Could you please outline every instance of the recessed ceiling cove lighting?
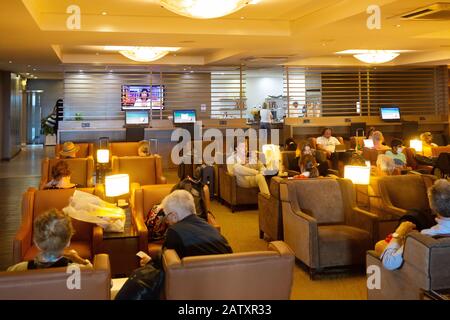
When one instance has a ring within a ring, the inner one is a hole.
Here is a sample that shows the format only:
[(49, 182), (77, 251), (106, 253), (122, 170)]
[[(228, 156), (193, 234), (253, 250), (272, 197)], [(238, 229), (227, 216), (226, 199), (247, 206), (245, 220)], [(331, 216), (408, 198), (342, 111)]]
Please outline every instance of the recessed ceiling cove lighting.
[(174, 52), (179, 50), (181, 48), (169, 47), (138, 47), (116, 46), (106, 46), (103, 50), (113, 51), (117, 51), (121, 54), (129, 59), (139, 62), (151, 62), (160, 59), (165, 56), (170, 52)]
[(408, 52), (405, 50), (346, 50), (344, 51), (338, 52), (335, 54), (342, 54), (353, 55), (354, 57), (362, 62), (370, 64), (380, 64), (389, 62), (393, 60), (399, 56), (403, 52)]
[(250, 4), (255, 4), (259, 2), (259, 0), (160, 0), (161, 6), (177, 14), (191, 18), (204, 19), (209, 19), (222, 17), (237, 11)]

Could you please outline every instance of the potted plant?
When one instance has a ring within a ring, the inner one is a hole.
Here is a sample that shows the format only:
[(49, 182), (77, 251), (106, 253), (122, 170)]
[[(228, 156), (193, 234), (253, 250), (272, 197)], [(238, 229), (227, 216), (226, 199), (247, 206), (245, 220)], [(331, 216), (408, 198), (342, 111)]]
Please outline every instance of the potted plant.
[(52, 146), (56, 145), (56, 134), (55, 125), (51, 125), (53, 124), (47, 120), (52, 116), (48, 116), (50, 117), (43, 118), (41, 121), (41, 134), (45, 135), (45, 140), (44, 145), (48, 146)]

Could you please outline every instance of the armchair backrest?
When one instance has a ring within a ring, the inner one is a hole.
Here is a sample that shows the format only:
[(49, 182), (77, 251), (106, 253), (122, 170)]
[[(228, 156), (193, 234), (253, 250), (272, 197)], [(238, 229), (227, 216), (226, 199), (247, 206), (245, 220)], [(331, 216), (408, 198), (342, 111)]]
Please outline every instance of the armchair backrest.
[(437, 158), (442, 153), (450, 153), (450, 145), (446, 146), (434, 147), (431, 148), (432, 154), (432, 156)]
[[(25, 192), (23, 196), (22, 209), (22, 217), (29, 223), (33, 224), (34, 218), (42, 214), (51, 209), (56, 209), (61, 210), (69, 204), (70, 198), (76, 189), (65, 189), (43, 190), (38, 190), (31, 188)], [(90, 241), (92, 237), (92, 232), (93, 224), (72, 219), (72, 224), (76, 233), (72, 236), (72, 240)], [(84, 192), (95, 193), (93, 188), (89, 190), (83, 190)]]
[(432, 185), (436, 178), (429, 175), (414, 175), (389, 176), (381, 177), (378, 180), (378, 185), (382, 201), (383, 201), (384, 205), (392, 206), (406, 210), (413, 209), (424, 210), (429, 208), (429, 202), (427, 194), (427, 188)]
[[(75, 158), (82, 158), (93, 157), (94, 153), (94, 147), (92, 143), (76, 143), (76, 145), (80, 148), (78, 152), (76, 153)], [(55, 158), (60, 158), (59, 152), (63, 150), (63, 145), (58, 143), (55, 147)]]
[(286, 300), (290, 298), (293, 276), (294, 256), (292, 250), (283, 242), (279, 241), (270, 243), (268, 251), (187, 257), (180, 259), (175, 250), (166, 250), (163, 255), (163, 266), (166, 273), (165, 284), (166, 299), (201, 300), (262, 300), (281, 299)]
[(439, 238), (435, 238), (421, 234), (417, 232), (413, 232), (407, 237), (404, 252), (404, 264), (402, 268), (405, 272), (412, 271), (419, 272), (429, 283), (429, 287), (424, 283), (419, 285), (425, 289), (432, 289), (436, 290), (450, 288), (450, 268), (448, 267), (450, 264), (450, 236)]
[(138, 149), (139, 143), (137, 142), (112, 142), (114, 143), (110, 143), (110, 147), (111, 155), (114, 156), (120, 157), (131, 156), (138, 156)]
[(300, 211), (316, 219), (319, 224), (332, 224), (345, 223), (345, 212), (344, 201), (341, 190), (341, 186), (338, 180), (330, 178), (319, 178), (315, 179), (293, 180), (286, 181), (287, 193), (281, 191), (281, 195), (282, 201), (289, 201), (294, 211)]
[[(78, 158), (64, 159), (67, 163), (71, 172), (71, 182), (79, 185), (82, 187), (93, 187), (94, 162), (93, 158), (89, 157), (90, 158)], [(41, 170), (41, 174), (40, 189), (43, 189), (48, 182), (52, 180), (51, 176), (52, 168), (62, 159), (51, 159), (47, 158), (42, 161)]]
[(80, 279), (80, 289), (69, 290), (67, 286), (68, 278), (74, 274), (67, 272), (67, 267), (57, 268), (39, 269), (26, 271), (14, 272), (0, 272), (0, 300), (110, 300), (110, 295), (111, 277), (109, 259), (108, 255), (104, 254), (94, 256), (93, 269), (82, 269)]
[(154, 155), (150, 156), (142, 157), (136, 156), (112, 157), (112, 169), (114, 174), (123, 173), (129, 175), (130, 179), (130, 183), (138, 183), (141, 185), (148, 185), (157, 184), (161, 183), (161, 178), (163, 177), (162, 168), (162, 158), (158, 155)]
[(377, 159), (379, 154), (385, 154), (387, 150), (376, 150), (378, 149), (364, 147), (363, 150), (363, 158), (371, 162), (371, 165), (376, 165)]

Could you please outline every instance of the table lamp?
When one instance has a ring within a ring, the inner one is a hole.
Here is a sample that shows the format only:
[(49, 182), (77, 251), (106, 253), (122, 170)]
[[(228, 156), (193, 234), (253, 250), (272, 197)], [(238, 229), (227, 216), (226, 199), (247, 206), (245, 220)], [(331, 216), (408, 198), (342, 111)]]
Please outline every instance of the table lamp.
[(414, 149), (418, 153), (422, 153), (423, 151), (423, 146), (422, 141), (417, 139), (412, 139), (414, 140), (410, 140), (410, 147)]
[[(105, 176), (105, 192), (107, 197), (113, 197), (116, 203), (116, 197), (123, 195), (128, 194), (130, 189), (129, 180), (129, 174), (118, 174), (116, 175)], [(117, 206), (122, 207), (129, 205), (124, 199), (119, 199)]]
[(262, 146), (262, 151), (264, 155), (265, 161), (265, 165), (267, 170), (265, 173), (268, 175), (273, 175), (278, 173), (280, 169), (280, 159), (281, 157), (280, 152), (280, 148), (278, 145), (268, 144)]
[[(365, 186), (367, 189), (363, 191), (366, 191), (368, 196), (368, 187), (370, 183), (370, 179), (371, 167), (366, 165), (367, 166), (345, 166), (344, 169), (344, 178), (347, 179), (351, 180), (355, 186), (356, 198), (356, 202), (358, 205), (360, 204), (358, 200), (358, 194), (359, 192), (358, 187), (363, 186)], [(368, 204), (370, 208), (370, 201)], [(364, 192), (362, 191), (361, 191), (362, 194)]]
[(106, 171), (109, 167), (110, 159), (109, 142), (109, 138), (107, 137), (101, 137), (98, 141), (98, 146), (96, 154), (97, 172), (97, 179), (98, 183), (104, 183), (105, 181), (105, 173)]

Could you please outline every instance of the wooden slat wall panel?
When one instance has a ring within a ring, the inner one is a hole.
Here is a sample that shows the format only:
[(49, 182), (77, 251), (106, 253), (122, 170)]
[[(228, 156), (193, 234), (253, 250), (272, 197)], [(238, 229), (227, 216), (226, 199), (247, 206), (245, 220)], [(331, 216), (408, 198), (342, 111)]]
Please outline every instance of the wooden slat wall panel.
[[(444, 94), (447, 81), (445, 75), (446, 67), (413, 68), (395, 67), (360, 68), (316, 67), (312, 68), (300, 67), (286, 67), (284, 86), (289, 102), (289, 115), (293, 117), (300, 116), (379, 116), (379, 108), (384, 105), (396, 105), (400, 107), (402, 114), (409, 115), (415, 115), (432, 114), (436, 115), (449, 113), (446, 104), (449, 98)], [(292, 106), (294, 101), (299, 102), (300, 107), (296, 109)], [(306, 114), (301, 113), (306, 109)]]
[(237, 70), (215, 71), (211, 73), (211, 97), (212, 101), (211, 108), (211, 118), (216, 119), (237, 118), (241, 118), (245, 112), (242, 112), (245, 107), (245, 93), (246, 83), (245, 72), (241, 72), (238, 68)]

